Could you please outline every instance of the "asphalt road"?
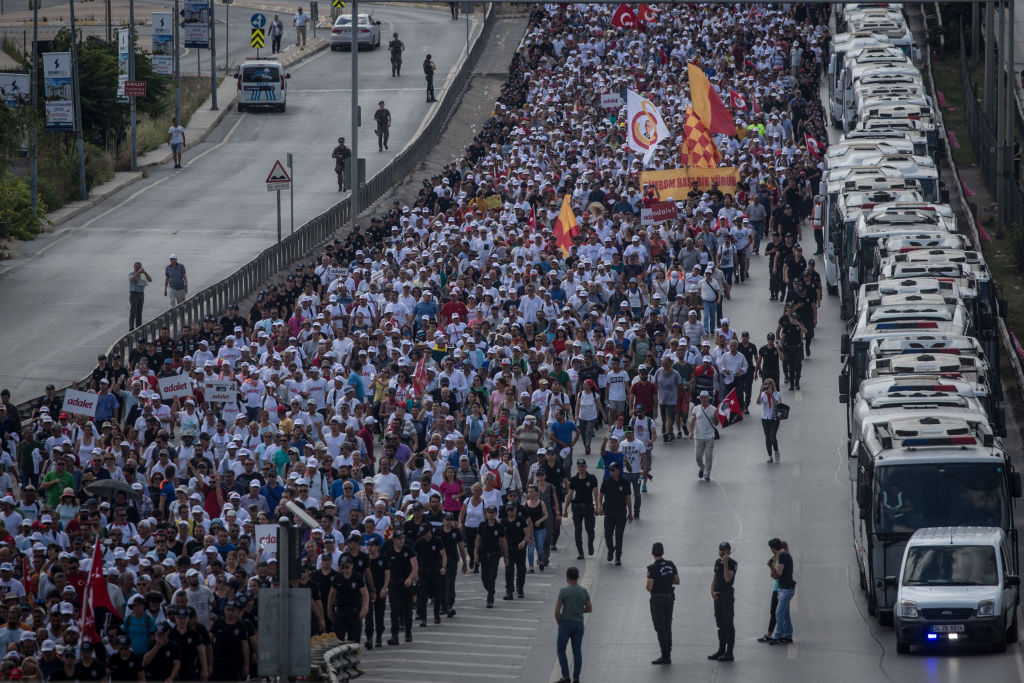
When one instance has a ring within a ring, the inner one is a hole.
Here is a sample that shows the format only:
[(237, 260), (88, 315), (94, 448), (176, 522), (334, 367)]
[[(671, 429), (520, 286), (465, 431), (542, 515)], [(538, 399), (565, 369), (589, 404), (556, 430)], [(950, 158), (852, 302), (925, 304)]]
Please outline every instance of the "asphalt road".
[[(39, 394), (46, 383), (65, 384), (86, 374), (100, 352), (127, 330), (127, 274), (136, 258), (142, 261), (156, 281), (147, 293), (144, 317), (148, 320), (168, 307), (162, 294), (163, 270), (169, 253), (175, 252), (187, 268), (191, 293), (201, 290), (245, 263), (276, 239), (275, 197), (263, 184), (275, 160), (294, 154), (296, 227), (340, 200), (330, 155), (339, 135), (350, 137), (350, 53), (326, 50), (291, 69), (287, 113), (229, 113), (205, 142), (186, 148), (181, 171), (165, 167), (151, 169), (149, 176), (54, 231), (22, 246), (23, 255), (0, 266), (0, 318), (6, 323), (0, 330), (0, 386), (9, 387), (16, 401)], [(465, 48), (465, 25), (451, 22), (447, 12), (404, 7), (377, 9), (384, 36), (397, 30), (406, 44), (407, 73), (392, 79), (387, 49), (360, 52), (360, 99), (364, 113), (359, 142), (360, 156), (366, 157), (368, 178), (414, 138), (432, 106), (426, 103), (424, 80), (418, 69), (423, 54), (432, 53), (438, 69), (435, 79), (438, 96)], [(390, 150), (378, 154), (372, 116), (377, 100), (385, 100), (393, 115)], [(284, 234), (289, 232), (288, 193), (282, 197)]]
[[(643, 500), (641, 519), (626, 529), (623, 567), (603, 561), (604, 543), (600, 540), (595, 556), (577, 563), (572, 543), (563, 539), (547, 573), (527, 576), (526, 602), (498, 602), (494, 610), (485, 610), (478, 576), (459, 577), (459, 614), (452, 620), (415, 631), (415, 643), (362, 654), (367, 680), (402, 681), (414, 672), (421, 681), (488, 679), (495, 675), (521, 681), (557, 680), (552, 609), (567, 566), (576, 564), (595, 604), (585, 624), (583, 681), (749, 681), (779, 679), (806, 682), (928, 681), (1024, 681), (1024, 664), (1019, 643), (1000, 655), (974, 651), (933, 655), (896, 655), (894, 632), (868, 616), (853, 554), (843, 411), (835, 395), (841, 328), (835, 298), (826, 298), (799, 392), (782, 392), (793, 413), (779, 432), (782, 463), (766, 465), (759, 413), (722, 431), (710, 484), (697, 481), (692, 442), (657, 443), (654, 459), (655, 478)], [(652, 542), (664, 542), (667, 556), (679, 566), (682, 583), (676, 591), (673, 665), (656, 668), (648, 663), (659, 655), (644, 585)], [(798, 585), (792, 609), (796, 643), (785, 648), (756, 643), (767, 628), (771, 583), (764, 565), (769, 556), (767, 540), (775, 535), (788, 541), (792, 548)], [(736, 662), (718, 663), (705, 659), (718, 646), (709, 587), (719, 541), (730, 540), (739, 566), (736, 582)], [(752, 281), (737, 285), (725, 312), (737, 330), (748, 330), (760, 344), (781, 314), (780, 305), (768, 302), (765, 258), (755, 258)], [(1010, 452), (1019, 453), (1019, 436), (1011, 429)], [(596, 453), (587, 459), (600, 478)], [(477, 661), (487, 666), (475, 669), (462, 663)], [(1024, 521), (1018, 507), (1018, 526)]]

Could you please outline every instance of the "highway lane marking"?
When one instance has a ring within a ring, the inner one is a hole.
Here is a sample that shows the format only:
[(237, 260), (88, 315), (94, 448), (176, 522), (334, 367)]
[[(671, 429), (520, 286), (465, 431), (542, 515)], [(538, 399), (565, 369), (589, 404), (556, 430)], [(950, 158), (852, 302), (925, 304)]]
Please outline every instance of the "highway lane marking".
[[(455, 677), (460, 678), (471, 678), (508, 679), (508, 675), (503, 675), (478, 672), (465, 672), (445, 671), (443, 675), (449, 678)], [(385, 673), (408, 674), (414, 674), (422, 677), (425, 672), (421, 669), (412, 669), (388, 668)], [(385, 681), (397, 681), (401, 683), (406, 683), (407, 678), (394, 679), (382, 678), (377, 678), (377, 671), (367, 671), (362, 675), (369, 679)]]
[(44, 247), (34, 254), (32, 258), (37, 258), (44, 255), (50, 249), (66, 240), (73, 232), (87, 228), (93, 223), (122, 207), (129, 202), (138, 196), (167, 180), (171, 176), (167, 176), (156, 181), (150, 185), (137, 191), (113, 207), (110, 208), (80, 226), (70, 226), (54, 233), (61, 236), (50, 244)]
[(233, 125), (222, 141), (216, 144), (194, 157), (188, 162), (185, 165), (189, 167), (207, 154), (219, 148), (228, 142), (232, 135), (243, 120), (245, 116), (243, 113)]
[[(359, 88), (359, 93), (378, 92), (422, 92), (425, 90), (419, 86), (415, 88), (385, 88), (373, 89)], [(288, 92), (297, 93), (347, 93), (353, 90), (349, 88), (338, 88), (334, 89), (297, 89), (291, 90)]]

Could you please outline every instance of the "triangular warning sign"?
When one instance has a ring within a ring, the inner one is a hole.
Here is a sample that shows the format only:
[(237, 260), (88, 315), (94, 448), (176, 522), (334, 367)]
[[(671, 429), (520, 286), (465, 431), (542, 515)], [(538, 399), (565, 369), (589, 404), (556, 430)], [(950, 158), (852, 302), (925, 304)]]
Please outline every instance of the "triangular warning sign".
[(267, 183), (272, 183), (276, 182), (285, 183), (290, 182), (290, 177), (281, 163), (279, 159), (275, 163), (271, 171), (266, 180)]

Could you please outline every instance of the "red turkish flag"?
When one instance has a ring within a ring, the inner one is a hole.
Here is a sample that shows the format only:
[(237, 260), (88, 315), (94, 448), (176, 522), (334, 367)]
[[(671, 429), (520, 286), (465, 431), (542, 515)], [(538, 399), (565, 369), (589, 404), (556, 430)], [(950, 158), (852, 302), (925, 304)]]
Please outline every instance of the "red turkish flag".
[(636, 14), (639, 21), (647, 23), (657, 23), (660, 11), (660, 10), (652, 5), (638, 4)]
[(747, 108), (747, 101), (741, 94), (734, 89), (730, 88), (729, 90), (730, 106), (735, 110), (746, 112)]
[(110, 598), (103, 572), (103, 562), (101, 545), (98, 541), (95, 546), (86, 589), (86, 594), (83, 600), (80, 627), (80, 631), (83, 638), (87, 638), (94, 644), (100, 642), (101, 638), (96, 625), (95, 612), (96, 607), (102, 607), (120, 619), (121, 615)]
[(718, 415), (720, 423), (723, 428), (740, 421), (743, 419), (743, 412), (735, 389), (732, 389), (718, 407)]
[(613, 14), (611, 21), (611, 25), (618, 28), (635, 28), (638, 22), (637, 17), (627, 4), (623, 3), (618, 6)]
[(758, 101), (756, 95), (752, 95), (751, 99), (752, 103), (752, 112), (755, 114), (759, 114), (763, 112)]
[(816, 139), (805, 133), (805, 141), (806, 147), (809, 153), (816, 158), (821, 159), (823, 152), (823, 146)]
[(536, 229), (536, 218), (535, 207), (531, 206), (530, 212), (528, 218), (528, 227), (531, 234), (535, 233)]

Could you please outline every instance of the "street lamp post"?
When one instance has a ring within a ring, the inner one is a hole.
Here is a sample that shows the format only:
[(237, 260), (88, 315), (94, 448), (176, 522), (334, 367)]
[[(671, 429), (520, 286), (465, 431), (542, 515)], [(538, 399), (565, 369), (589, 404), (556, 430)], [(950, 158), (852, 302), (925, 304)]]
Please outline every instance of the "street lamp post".
[(77, 48), (77, 38), (74, 8), (74, 0), (69, 0), (70, 14), (71, 40), (70, 50), (73, 70), (72, 75), (74, 102), (73, 100), (74, 122), (77, 133), (77, 146), (79, 166), (80, 199), (87, 200), (87, 195), (84, 154), (84, 142), (82, 126), (81, 96), (80, 92), (79, 71)]
[(354, 233), (359, 209), (359, 179), (358, 136), (359, 113), (358, 96), (358, 0), (351, 0), (351, 40), (350, 44), (351, 54), (351, 141), (352, 177), (350, 199), (350, 228)]

